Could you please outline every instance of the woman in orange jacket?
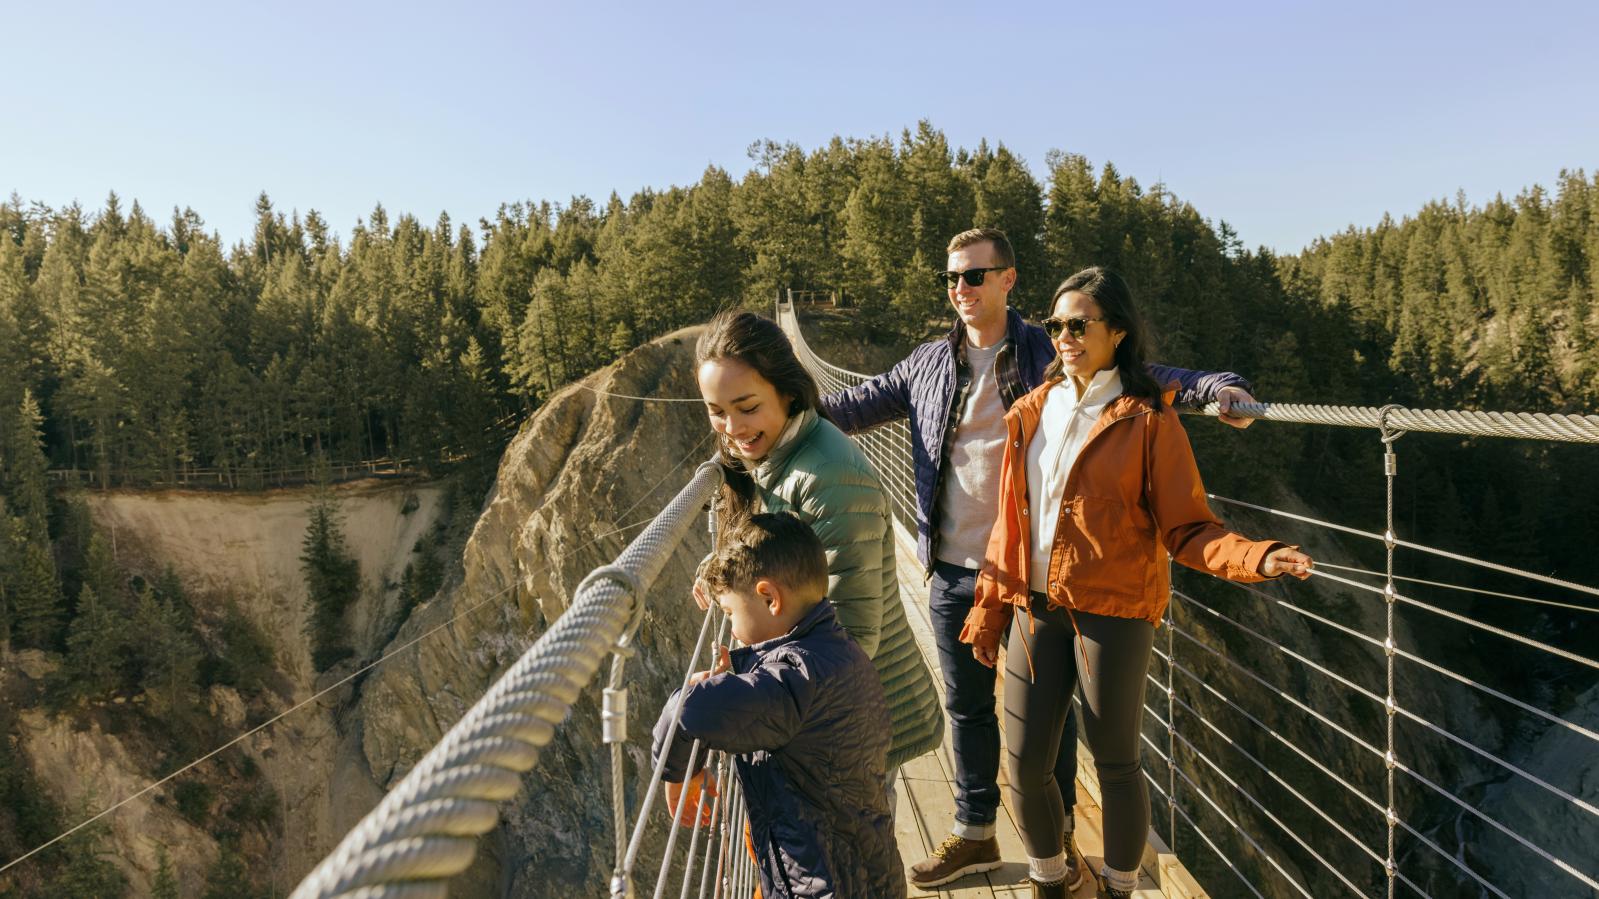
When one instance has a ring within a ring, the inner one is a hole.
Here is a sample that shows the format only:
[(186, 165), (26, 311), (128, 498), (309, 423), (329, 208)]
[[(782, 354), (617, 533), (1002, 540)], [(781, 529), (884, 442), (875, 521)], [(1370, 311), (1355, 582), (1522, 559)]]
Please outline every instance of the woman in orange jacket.
[(1096, 266), (1071, 276), (1056, 290), (1046, 328), (1059, 350), (1040, 387), (1016, 402), (1005, 417), (1009, 436), (1000, 472), (1000, 509), (976, 588), (975, 603), (961, 636), (982, 664), (995, 665), (1001, 636), (1008, 638), (1004, 702), (1012, 804), (1019, 817), (1035, 897), (1065, 897), (1065, 849), (1071, 826), (1051, 777), (1072, 692), (1080, 686), (1087, 713), (1082, 721), (1101, 785), (1105, 847), (1101, 895), (1126, 896), (1134, 889), (1151, 811), (1139, 756), (1140, 721), (1153, 634), (1169, 599), (1167, 555), (1190, 567), (1236, 581), (1255, 581), (1287, 574), (1303, 579), (1311, 572), (1312, 558), (1282, 543), (1250, 540), (1226, 529), (1211, 512), (1185, 431), (1163, 388), (1146, 373), (1146, 334), (1122, 277)]

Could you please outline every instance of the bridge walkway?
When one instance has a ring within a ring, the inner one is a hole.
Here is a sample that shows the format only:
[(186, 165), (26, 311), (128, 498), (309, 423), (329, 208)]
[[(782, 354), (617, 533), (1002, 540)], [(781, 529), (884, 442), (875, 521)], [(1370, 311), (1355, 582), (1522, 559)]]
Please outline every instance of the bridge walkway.
[[(901, 769), (897, 792), (896, 828), (900, 853), (907, 866), (926, 856), (946, 838), (955, 815), (953, 760), (947, 727), (945, 742), (935, 751), (911, 761)], [(1029, 899), (1026, 854), (1008, 803), (1003, 764), (1000, 773), (1002, 800), (997, 826), (1003, 865), (994, 871), (971, 875), (933, 890), (910, 888), (911, 899)], [(909, 618), (942, 698), (944, 685), (938, 671), (923, 573), (915, 555), (915, 540), (897, 520), (895, 524), (900, 586)], [(1144, 859), (1143, 872), (1136, 899), (1205, 899), (1207, 895), (1151, 832)], [(1087, 747), (1079, 743), (1079, 780), (1076, 786), (1076, 842), (1091, 872), (1102, 863), (1099, 793)], [(1097, 894), (1090, 876), (1073, 896), (1090, 899)], [(996, 703), (1000, 702), (1003, 688), (1003, 663), (996, 685)]]

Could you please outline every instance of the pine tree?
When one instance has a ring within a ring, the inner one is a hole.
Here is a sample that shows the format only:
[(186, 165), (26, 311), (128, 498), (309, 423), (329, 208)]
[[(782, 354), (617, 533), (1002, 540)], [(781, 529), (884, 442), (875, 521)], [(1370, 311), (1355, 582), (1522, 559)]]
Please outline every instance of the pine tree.
[(18, 519), (12, 519), (8, 543), (15, 554), (15, 561), (3, 575), (13, 640), (19, 646), (50, 650), (56, 650), (60, 636), (62, 605), (60, 588), (48, 542), (30, 538)]
[(122, 671), (129, 634), (127, 621), (121, 619), (97, 597), (93, 588), (86, 582), (80, 590), (76, 615), (69, 627), (66, 640), (67, 652), (60, 673), (59, 692), (67, 697), (79, 698), (107, 697), (122, 685)]
[(192, 698), (197, 682), (198, 667), (203, 655), (190, 630), (186, 615), (176, 602), (159, 597), (155, 591), (148, 588), (139, 592), (132, 623), (140, 639), (132, 643), (142, 669), (141, 686), (153, 701), (152, 706), (169, 719), (186, 718), (192, 710)]
[(179, 890), (176, 876), (172, 868), (169, 856), (164, 846), (158, 850), (158, 867), (151, 886), (151, 899), (179, 899)]
[(324, 497), (312, 506), (307, 530), (302, 542), (301, 564), (307, 585), (307, 632), (312, 644), (313, 664), (319, 672), (352, 653), (342, 616), (358, 596), (360, 588), (360, 565), (348, 552), (335, 506), (331, 499)]

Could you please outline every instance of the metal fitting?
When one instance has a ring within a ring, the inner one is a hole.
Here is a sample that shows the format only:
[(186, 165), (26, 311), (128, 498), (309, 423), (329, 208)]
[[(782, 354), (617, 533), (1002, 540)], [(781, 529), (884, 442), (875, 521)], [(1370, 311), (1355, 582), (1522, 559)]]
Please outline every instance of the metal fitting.
[(626, 687), (614, 688), (608, 687), (603, 690), (601, 717), (603, 740), (606, 744), (624, 742), (627, 738), (628, 692)]

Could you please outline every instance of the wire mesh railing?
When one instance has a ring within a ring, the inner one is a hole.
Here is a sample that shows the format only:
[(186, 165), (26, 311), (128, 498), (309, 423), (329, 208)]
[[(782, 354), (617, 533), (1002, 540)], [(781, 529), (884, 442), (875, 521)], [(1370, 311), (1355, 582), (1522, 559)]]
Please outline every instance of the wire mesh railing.
[[(1380, 533), (1222, 496), (1210, 497), (1247, 515), (1291, 521), (1317, 559), (1315, 592), (1338, 600), (1316, 610), (1269, 585), (1254, 588), (1187, 573), (1179, 576), (1149, 676), (1165, 715), (1145, 704), (1146, 781), (1166, 812), (1164, 841), (1193, 869), (1203, 860), (1235, 880), (1211, 886), (1215, 895), (1316, 896), (1599, 895), (1599, 700), (1590, 628), (1550, 627), (1565, 640), (1485, 619), (1424, 590), (1519, 603), (1541, 615), (1573, 616), (1583, 625), (1599, 607), (1599, 588), (1402, 539), (1396, 533), (1393, 511), (1398, 439), (1408, 431), (1599, 444), (1599, 416), (1504, 413), (1253, 403), (1233, 405), (1232, 413), (1259, 419), (1374, 429), (1382, 449), (1386, 520)], [(915, 496), (908, 430), (902, 420), (856, 436), (909, 524), (914, 522)], [(830, 365), (807, 346), (792, 306), (779, 302), (776, 316), (825, 392), (863, 384), (869, 376)], [(1445, 580), (1396, 573), (1396, 553), (1403, 551), (1461, 566), (1465, 573)], [(1560, 594), (1531, 596), (1470, 584), (1473, 572), (1487, 572)], [(1362, 567), (1337, 541), (1352, 536), (1378, 543), (1382, 568)], [(1508, 676), (1530, 666), (1550, 667), (1565, 692), (1528, 689), (1525, 677)], [(1447, 640), (1468, 653), (1460, 658), (1428, 649)], [(1178, 840), (1179, 821), (1196, 840)]]

